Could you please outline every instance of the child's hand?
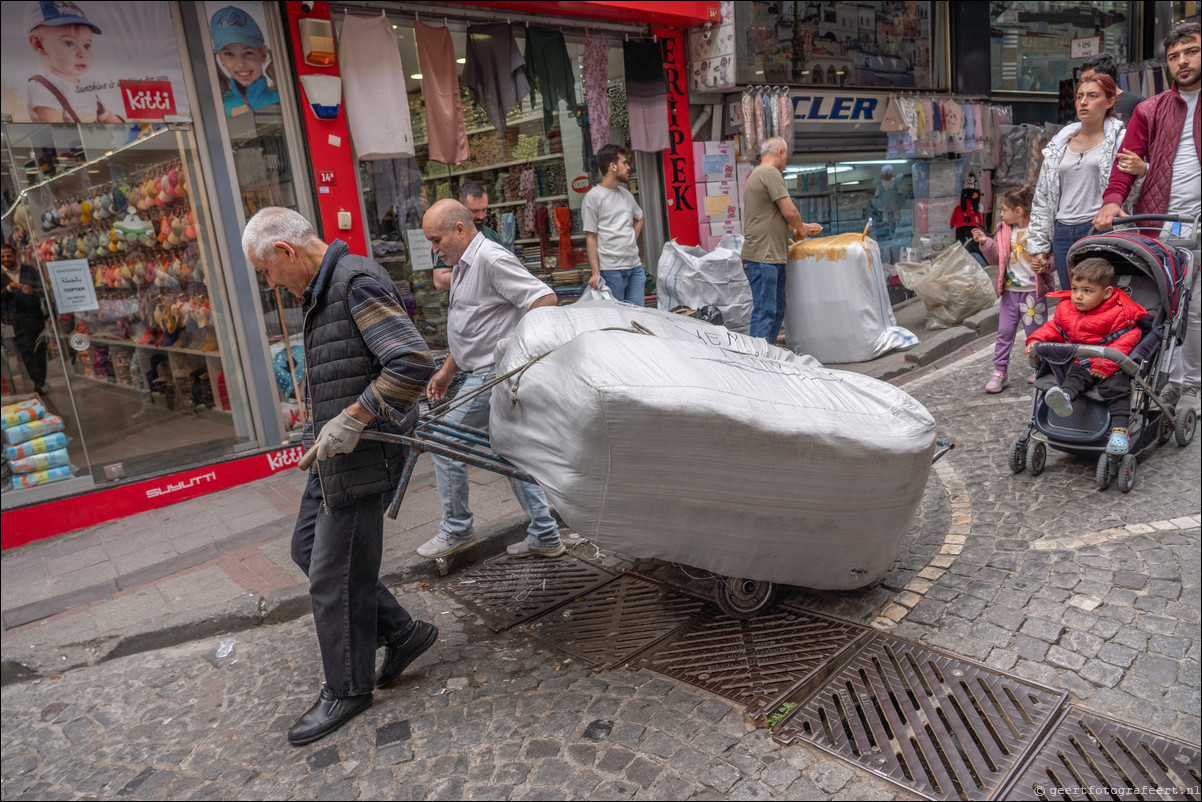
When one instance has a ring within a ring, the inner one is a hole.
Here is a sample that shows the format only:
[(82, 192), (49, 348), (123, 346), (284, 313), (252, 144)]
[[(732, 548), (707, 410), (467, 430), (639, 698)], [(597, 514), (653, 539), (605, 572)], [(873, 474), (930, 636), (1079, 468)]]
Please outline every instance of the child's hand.
[(1091, 376), (1098, 379), (1103, 379), (1107, 378), (1105, 374), (1099, 370), (1095, 369), (1091, 369), (1090, 372)]
[(1031, 266), (1034, 272), (1039, 273), (1047, 272), (1051, 267), (1047, 252), (1032, 254), (1031, 262)]
[(988, 240), (988, 236), (979, 228), (973, 228), (971, 231), (971, 235), (975, 242), (979, 244), (982, 244)]

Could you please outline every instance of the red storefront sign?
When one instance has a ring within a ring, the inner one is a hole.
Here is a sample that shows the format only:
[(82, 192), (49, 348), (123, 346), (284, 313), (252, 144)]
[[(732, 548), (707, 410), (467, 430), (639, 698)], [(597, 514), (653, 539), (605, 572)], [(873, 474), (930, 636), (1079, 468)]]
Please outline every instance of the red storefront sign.
[(160, 477), (6, 511), (0, 517), (0, 549), (8, 549), (41, 539), (63, 534), (241, 485), (295, 467), (304, 451), (300, 445)]
[(669, 148), (663, 154), (663, 160), (669, 230), (670, 237), (683, 245), (695, 246), (700, 244), (692, 139), (688, 107), (686, 53), (682, 31), (671, 28), (654, 28), (654, 33), (660, 40), (667, 86), (667, 110), (669, 125)]
[(170, 81), (135, 81), (123, 80), (119, 82), (127, 120), (161, 120), (166, 115), (174, 115), (176, 111), (175, 101)]

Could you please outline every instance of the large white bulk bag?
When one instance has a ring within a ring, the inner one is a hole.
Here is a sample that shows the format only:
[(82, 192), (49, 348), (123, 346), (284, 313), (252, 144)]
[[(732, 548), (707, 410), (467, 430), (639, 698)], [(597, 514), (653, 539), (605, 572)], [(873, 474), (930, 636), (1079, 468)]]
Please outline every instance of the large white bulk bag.
[(753, 302), (750, 285), (745, 273), (740, 255), (742, 236), (726, 235), (713, 251), (707, 252), (699, 246), (682, 246), (672, 239), (665, 244), (656, 268), (657, 307), (667, 311), (682, 305), (696, 310), (708, 305), (715, 305), (722, 311), (724, 325), (731, 330), (744, 334), (749, 333)]
[(935, 424), (923, 406), (899, 389), (869, 377), (825, 369), (810, 360), (718, 327), (665, 313), (605, 303), (533, 310), (496, 352), (498, 376), (527, 364), (528, 369), (493, 390), (490, 424), (493, 449), (536, 478), (566, 522), (602, 548), (689, 565), (724, 575), (828, 589), (852, 589), (874, 582), (890, 568), (924, 489), (934, 447)]
[(907, 329), (897, 326), (888, 293), (887, 282), (877, 242), (858, 234), (843, 235), (805, 240), (791, 246), (787, 268), (785, 328), (788, 347), (813, 356), (823, 363), (850, 363), (872, 360), (894, 349), (913, 347), (919, 339)]

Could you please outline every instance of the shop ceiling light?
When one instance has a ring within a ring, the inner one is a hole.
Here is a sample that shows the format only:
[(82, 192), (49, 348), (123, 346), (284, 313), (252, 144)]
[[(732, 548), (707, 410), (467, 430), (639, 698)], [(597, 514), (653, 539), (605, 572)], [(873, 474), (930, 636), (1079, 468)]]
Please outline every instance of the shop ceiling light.
[(459, 64), (465, 64), (466, 62), (466, 57), (456, 58), (456, 63)]
[(420, 73), (410, 74), (409, 78), (416, 80), (422, 80), (423, 78), (422, 74)]

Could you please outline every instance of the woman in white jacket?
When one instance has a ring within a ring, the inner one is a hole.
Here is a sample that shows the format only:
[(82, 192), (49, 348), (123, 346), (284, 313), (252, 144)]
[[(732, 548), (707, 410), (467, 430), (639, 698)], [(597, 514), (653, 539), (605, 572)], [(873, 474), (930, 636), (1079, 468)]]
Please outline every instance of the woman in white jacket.
[[(1061, 289), (1070, 289), (1066, 258), (1069, 247), (1079, 239), (1092, 233), (1092, 218), (1102, 206), (1102, 198), (1124, 136), (1123, 123), (1113, 116), (1117, 87), (1113, 78), (1104, 74), (1094, 74), (1077, 85), (1076, 102), (1079, 121), (1067, 126), (1055, 135), (1043, 152), (1044, 160), (1036, 187), (1027, 237), (1033, 266), (1046, 265), (1050, 256), (1054, 263)], [(1147, 165), (1135, 158), (1120, 164), (1119, 169), (1142, 179)], [(1138, 181), (1129, 198), (1138, 196)]]

